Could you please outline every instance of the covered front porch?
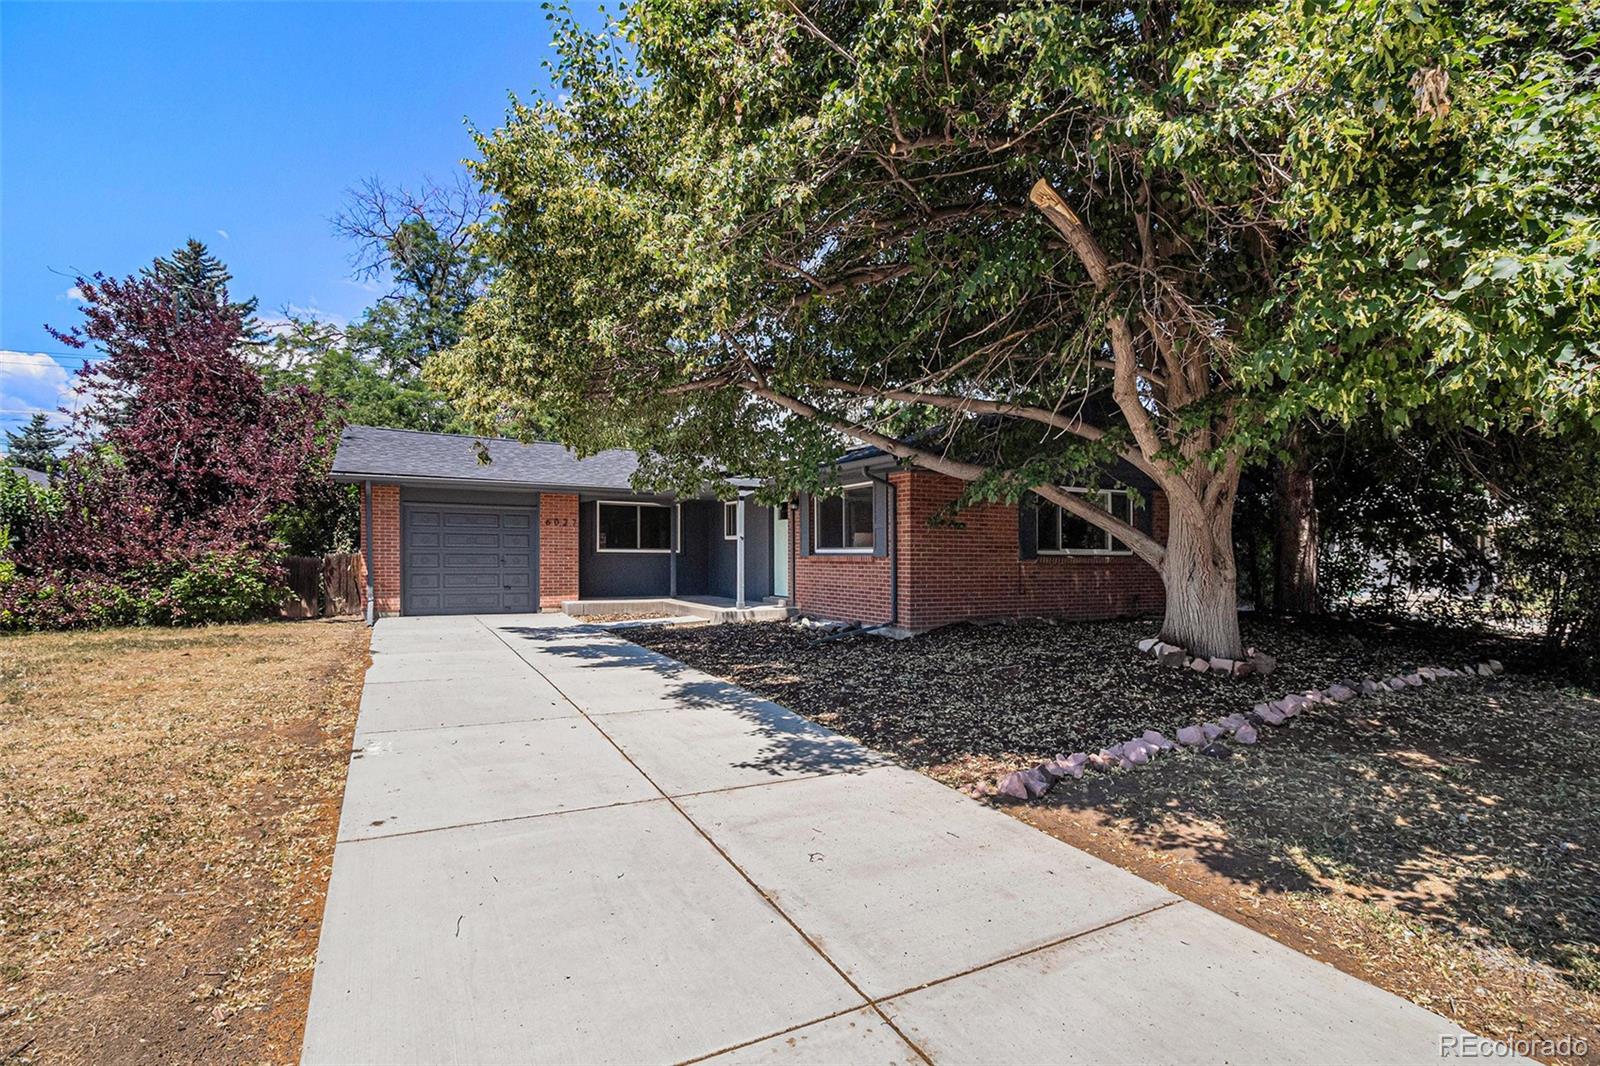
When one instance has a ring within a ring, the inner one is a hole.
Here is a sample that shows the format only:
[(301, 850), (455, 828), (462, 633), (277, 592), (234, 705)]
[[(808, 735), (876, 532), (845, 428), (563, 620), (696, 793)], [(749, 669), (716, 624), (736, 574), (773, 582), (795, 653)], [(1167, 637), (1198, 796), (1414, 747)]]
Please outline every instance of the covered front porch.
[(790, 577), (788, 505), (771, 507), (755, 503), (752, 488), (742, 488), (736, 500), (591, 495), (580, 499), (578, 597), (563, 603), (563, 609), (574, 616), (655, 612), (659, 603), (663, 612), (695, 615), (715, 621), (744, 621), (786, 616)]

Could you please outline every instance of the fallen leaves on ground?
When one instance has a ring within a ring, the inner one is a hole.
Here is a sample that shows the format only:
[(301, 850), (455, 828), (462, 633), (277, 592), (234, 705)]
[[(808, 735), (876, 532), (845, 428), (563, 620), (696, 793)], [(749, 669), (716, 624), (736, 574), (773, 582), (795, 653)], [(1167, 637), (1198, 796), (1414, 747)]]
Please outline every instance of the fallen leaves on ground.
[(1269, 676), (1231, 679), (1160, 666), (1133, 646), (1155, 629), (1150, 622), (1051, 623), (1045, 621), (955, 626), (900, 642), (859, 634), (827, 641), (814, 630), (787, 624), (633, 630), (626, 636), (698, 668), (740, 683), (953, 785), (966, 784), (1076, 750), (1092, 751), (1156, 727), (1171, 736), (1179, 726), (1247, 710), (1254, 703), (1349, 678), (1385, 677), (1429, 664), (1461, 666), (1495, 656), (1510, 670), (1502, 677), (1457, 679), (1308, 711), (1224, 760), (1182, 752), (1136, 770), (1061, 781), (1045, 803), (1008, 807), (1020, 818), (1492, 1036), (1582, 1033), (1600, 1050), (1600, 703), (1596, 693), (1542, 673), (1530, 646), (1489, 634), (1409, 625), (1293, 624), (1249, 618), (1245, 639), (1278, 657), (1279, 669)]

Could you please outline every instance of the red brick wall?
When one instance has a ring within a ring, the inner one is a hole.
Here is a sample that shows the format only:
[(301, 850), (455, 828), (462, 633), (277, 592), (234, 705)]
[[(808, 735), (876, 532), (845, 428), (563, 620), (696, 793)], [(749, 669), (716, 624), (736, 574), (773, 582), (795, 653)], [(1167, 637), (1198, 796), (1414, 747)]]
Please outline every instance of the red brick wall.
[(576, 495), (543, 493), (540, 497), (540, 554), (539, 565), (540, 607), (546, 609), (559, 609), (562, 601), (578, 598), (579, 532), (578, 499)]
[[(1079, 619), (1095, 619), (1160, 611), (1165, 594), (1157, 571), (1133, 556), (1046, 556), (1025, 560), (1019, 558), (1018, 507), (998, 504), (977, 505), (954, 516), (955, 525), (930, 525), (928, 520), (960, 495), (961, 483), (941, 475), (919, 471), (891, 474), (896, 493), (899, 625), (918, 630), (966, 619), (1043, 615)], [(889, 559), (858, 556), (802, 555), (797, 522), (792, 525), (796, 565), (795, 604), (803, 613), (870, 624), (889, 621)], [(1165, 538), (1167, 501), (1159, 494), (1154, 498), (1153, 531), (1157, 539)]]
[[(791, 514), (790, 531), (792, 569), (791, 602), (803, 613), (829, 619), (876, 624), (890, 622), (890, 566), (888, 558), (853, 554), (807, 554), (803, 551), (801, 515), (796, 511)], [(890, 480), (905, 476), (897, 473)]]
[[(373, 484), (371, 504), (372, 529), (370, 537), (375, 606), (378, 616), (398, 614), (401, 610), (401, 562), (400, 497), (399, 486), (391, 484)], [(363, 506), (361, 535), (364, 555), (369, 539), (366, 510)]]

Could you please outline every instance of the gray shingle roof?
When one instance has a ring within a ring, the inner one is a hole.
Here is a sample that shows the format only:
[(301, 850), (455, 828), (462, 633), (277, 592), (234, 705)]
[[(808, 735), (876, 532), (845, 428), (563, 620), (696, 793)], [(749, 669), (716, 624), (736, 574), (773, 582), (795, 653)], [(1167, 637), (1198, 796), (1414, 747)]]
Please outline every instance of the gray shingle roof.
[[(352, 425), (343, 430), (331, 470), (337, 481), (406, 480), (475, 482), (494, 486), (631, 491), (630, 479), (638, 464), (636, 452), (610, 449), (581, 460), (566, 446), (549, 442), (523, 443), (505, 439), (412, 431)], [(491, 462), (482, 465), (478, 458), (478, 442), (486, 446)]]
[(44, 486), (49, 486), (51, 482), (49, 477), (46, 473), (30, 468), (15, 465), (8, 468), (34, 484)]

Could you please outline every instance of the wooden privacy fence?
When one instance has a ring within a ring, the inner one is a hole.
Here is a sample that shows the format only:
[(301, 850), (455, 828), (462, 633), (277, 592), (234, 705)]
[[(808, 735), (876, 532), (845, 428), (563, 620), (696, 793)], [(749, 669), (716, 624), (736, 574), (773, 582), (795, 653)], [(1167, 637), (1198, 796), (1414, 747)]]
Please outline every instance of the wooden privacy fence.
[(318, 557), (288, 557), (284, 560), (285, 578), (290, 594), (279, 610), (280, 617), (298, 619), (358, 614), (362, 611), (363, 561), (359, 553), (337, 553)]

